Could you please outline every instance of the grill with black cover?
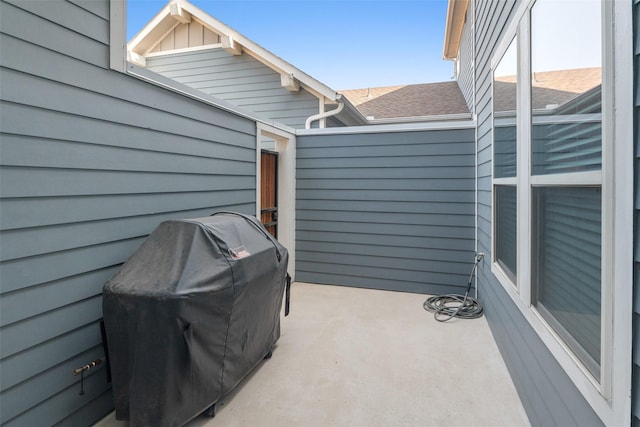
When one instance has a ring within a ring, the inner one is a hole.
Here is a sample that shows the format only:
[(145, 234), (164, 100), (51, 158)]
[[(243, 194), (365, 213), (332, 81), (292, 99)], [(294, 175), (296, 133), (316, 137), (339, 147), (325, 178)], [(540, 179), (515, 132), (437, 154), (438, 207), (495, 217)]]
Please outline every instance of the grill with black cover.
[(116, 274), (105, 285), (103, 291), (103, 310), (117, 419), (129, 419), (131, 426), (180, 426), (204, 411), (233, 389), (270, 351), (280, 335), (280, 312), (287, 279), (288, 252), (255, 218), (235, 213), (219, 213), (205, 218), (166, 221), (160, 224)]

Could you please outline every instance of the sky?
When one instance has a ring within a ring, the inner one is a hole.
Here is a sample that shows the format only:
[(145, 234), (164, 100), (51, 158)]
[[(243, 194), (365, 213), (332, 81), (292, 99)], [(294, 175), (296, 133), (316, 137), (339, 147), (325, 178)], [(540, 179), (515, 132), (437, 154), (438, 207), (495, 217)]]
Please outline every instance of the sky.
[[(190, 0), (190, 2), (251, 40), (333, 89), (338, 90), (447, 81), (453, 79), (453, 63), (442, 59), (447, 0)], [(168, 0), (127, 0), (128, 36), (129, 40), (165, 6)]]

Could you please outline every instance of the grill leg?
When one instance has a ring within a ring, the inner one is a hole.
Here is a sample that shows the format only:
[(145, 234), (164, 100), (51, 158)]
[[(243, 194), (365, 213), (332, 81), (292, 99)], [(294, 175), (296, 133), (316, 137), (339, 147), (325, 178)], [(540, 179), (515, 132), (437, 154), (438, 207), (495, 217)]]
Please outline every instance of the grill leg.
[(216, 404), (215, 403), (209, 407), (204, 413), (204, 416), (212, 418), (215, 417)]

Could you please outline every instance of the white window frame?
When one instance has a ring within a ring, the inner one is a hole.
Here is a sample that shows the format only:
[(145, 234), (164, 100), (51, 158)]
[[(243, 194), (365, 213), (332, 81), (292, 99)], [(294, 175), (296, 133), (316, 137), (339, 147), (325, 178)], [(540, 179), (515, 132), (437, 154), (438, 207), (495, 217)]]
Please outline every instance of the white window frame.
[[(518, 126), (517, 173), (517, 280), (516, 287), (496, 262), (492, 262), (492, 272), (531, 326), (605, 425), (631, 425), (631, 405), (633, 282), (633, 132), (633, 71), (631, 6), (627, 1), (603, 2), (603, 52), (602, 119), (603, 125), (602, 170), (553, 176), (531, 176), (530, 140), (531, 136), (531, 96), (524, 83), (518, 83), (517, 120)], [(573, 183), (583, 185), (602, 185), (602, 224), (601, 369), (600, 382), (594, 378), (557, 334), (532, 305), (531, 294), (531, 222), (532, 186), (565, 185)], [(536, 0), (527, 0), (520, 4), (491, 61), (491, 77), (493, 83), (493, 72), (515, 36), (518, 36), (518, 72), (519, 82), (531, 74), (530, 49), (530, 11)], [(495, 184), (501, 184), (504, 179), (492, 179), (492, 198)], [(495, 234), (495, 225), (492, 220), (492, 247)]]
[[(500, 113), (496, 114), (493, 109), (495, 70), (514, 40), (516, 41), (516, 57), (519, 58), (521, 49), (520, 42), (520, 34), (514, 31), (510, 36), (504, 38), (500, 46), (500, 48), (494, 56), (491, 63), (492, 129), (491, 154), (492, 180), (491, 188), (492, 212), (491, 230), (492, 242), (491, 271), (500, 281), (504, 287), (514, 289), (519, 287), (518, 280), (521, 263), (519, 259), (521, 252), (519, 248), (521, 239), (520, 234), (520, 230), (522, 226), (518, 217), (518, 212), (520, 212), (520, 202), (519, 198), (521, 191), (521, 187), (518, 178), (520, 174), (520, 160), (519, 158), (521, 150), (517, 142), (521, 140), (520, 130), (521, 126), (520, 121), (521, 112), (519, 102), (521, 98), (520, 89), (520, 84), (516, 88), (516, 114), (513, 119), (516, 126), (517, 133), (516, 150), (516, 176), (512, 177), (494, 178), (495, 166), (495, 154), (494, 150), (495, 144), (495, 131), (496, 123), (505, 124), (504, 122), (512, 119), (503, 119)], [(496, 217), (495, 206), (496, 202), (495, 187), (499, 185), (502, 186), (514, 186), (516, 189), (516, 218), (517, 230), (516, 243), (517, 253), (515, 281), (503, 268), (496, 257)], [(520, 79), (521, 68), (519, 63), (516, 72), (518, 82)]]

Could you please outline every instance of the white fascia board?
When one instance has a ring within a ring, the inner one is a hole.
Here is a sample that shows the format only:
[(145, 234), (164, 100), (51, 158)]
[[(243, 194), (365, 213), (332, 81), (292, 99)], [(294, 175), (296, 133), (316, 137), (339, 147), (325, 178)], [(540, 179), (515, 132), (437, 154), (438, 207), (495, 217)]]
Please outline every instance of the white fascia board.
[(291, 75), (299, 81), (320, 94), (332, 100), (336, 100), (338, 96), (337, 92), (277, 56), (256, 43), (250, 40), (220, 21), (188, 2), (184, 1), (181, 6), (196, 18), (215, 32), (231, 37), (242, 46), (244, 51), (266, 65), (282, 74)]
[(472, 120), (452, 120), (450, 121), (443, 121), (412, 123), (407, 123), (376, 125), (324, 128), (300, 129), (296, 129), (296, 135), (300, 136), (321, 135), (356, 134), (381, 133), (422, 131), (437, 130), (472, 129), (476, 127), (476, 122)]
[(145, 54), (150, 50), (170, 32), (179, 22), (171, 16), (170, 7), (171, 3), (169, 3), (146, 25), (135, 35), (127, 45), (127, 49), (141, 55)]
[(443, 59), (449, 59), (451, 60), (456, 58), (452, 58), (449, 52), (450, 50), (449, 46), (451, 43), (451, 29), (452, 25), (455, 6), (455, 0), (448, 0), (447, 10), (445, 24), (445, 28), (443, 48), (443, 53), (442, 55)]
[(174, 1), (168, 4), (169, 7), (170, 15), (179, 22), (183, 24), (187, 24), (191, 22), (191, 15), (182, 8), (182, 3), (178, 1)]
[(455, 60), (458, 55), (462, 32), (465, 22), (464, 18), (468, 7), (468, 0), (449, 0), (448, 4), (444, 38), (443, 53), (442, 57), (446, 60)]

